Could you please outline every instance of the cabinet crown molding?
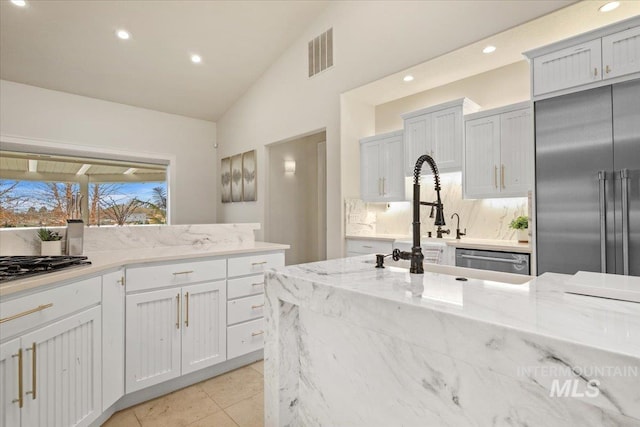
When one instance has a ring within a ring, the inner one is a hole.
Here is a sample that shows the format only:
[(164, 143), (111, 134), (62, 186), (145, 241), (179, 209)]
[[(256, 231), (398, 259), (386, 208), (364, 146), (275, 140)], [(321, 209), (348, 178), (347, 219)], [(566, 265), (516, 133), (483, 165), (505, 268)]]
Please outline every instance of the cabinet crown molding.
[(443, 110), (449, 108), (458, 106), (462, 106), (463, 114), (467, 114), (472, 113), (478, 111), (481, 107), (476, 103), (468, 98), (464, 97), (466, 98), (461, 98), (450, 101), (436, 105), (413, 111), (401, 114), (402, 119), (404, 120), (430, 113)]

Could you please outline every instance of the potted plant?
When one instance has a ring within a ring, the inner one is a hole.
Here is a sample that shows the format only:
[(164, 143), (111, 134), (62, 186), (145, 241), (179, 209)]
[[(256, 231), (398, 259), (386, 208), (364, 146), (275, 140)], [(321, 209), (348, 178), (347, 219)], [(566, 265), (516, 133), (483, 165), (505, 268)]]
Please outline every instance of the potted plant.
[(528, 231), (528, 216), (519, 216), (513, 220), (512, 220), (509, 227), (517, 231), (517, 238), (519, 242), (529, 242)]
[(41, 255), (46, 256), (57, 256), (61, 255), (62, 251), (61, 241), (62, 237), (59, 233), (46, 228), (40, 228), (37, 233), (38, 236), (41, 241)]

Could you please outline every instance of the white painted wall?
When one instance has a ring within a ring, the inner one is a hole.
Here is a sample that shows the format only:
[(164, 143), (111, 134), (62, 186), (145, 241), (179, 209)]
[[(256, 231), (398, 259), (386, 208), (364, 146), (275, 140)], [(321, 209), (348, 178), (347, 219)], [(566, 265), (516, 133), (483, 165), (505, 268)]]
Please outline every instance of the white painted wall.
[(0, 135), (52, 141), (97, 149), (114, 150), (136, 154), (161, 155), (175, 157), (175, 164), (171, 165), (171, 172), (174, 176), (174, 185), (170, 188), (171, 220), (173, 224), (204, 223), (216, 223), (216, 201), (218, 197), (217, 165), (214, 145), (216, 141), (216, 123), (130, 106), (1, 80), (0, 85)]
[[(267, 218), (265, 229), (266, 241), (291, 245), (285, 253), (285, 264), (290, 265), (318, 261), (325, 258), (325, 253), (320, 254), (321, 240), (319, 225), (319, 207), (318, 192), (318, 144), (325, 141), (324, 131), (304, 138), (270, 146), (267, 151), (269, 156), (269, 173), (268, 184), (269, 188)], [(294, 174), (284, 172), (284, 160), (295, 160), (296, 169)]]
[(464, 97), (471, 99), (480, 106), (482, 110), (490, 109), (528, 100), (530, 99), (530, 73), (528, 61), (524, 60), (445, 85), (396, 100), (375, 107), (375, 134), (388, 132), (404, 128), (401, 114)]
[[(327, 139), (327, 250), (329, 259), (343, 254), (343, 194), (346, 183), (341, 175), (352, 167), (348, 159), (341, 159), (340, 94), (364, 84), (430, 59), (523, 22), (533, 15), (543, 15), (563, 2), (413, 2), (400, 1), (388, 2), (353, 1), (347, 2), (332, 2), (325, 11), (307, 30), (265, 73), (241, 99), (225, 113), (218, 123), (218, 159), (253, 149), (257, 149), (258, 183), (258, 201), (252, 204), (240, 203), (218, 204), (218, 220), (226, 222), (264, 222), (265, 214), (264, 194), (259, 194), (265, 183), (265, 145), (326, 129)], [(334, 67), (310, 79), (307, 75), (307, 41), (331, 27), (334, 29)], [(451, 24), (441, 16), (473, 21), (473, 25), (462, 26), (458, 32), (445, 31)], [(433, 40), (433, 33), (450, 35)], [(501, 13), (494, 13), (498, 6)]]

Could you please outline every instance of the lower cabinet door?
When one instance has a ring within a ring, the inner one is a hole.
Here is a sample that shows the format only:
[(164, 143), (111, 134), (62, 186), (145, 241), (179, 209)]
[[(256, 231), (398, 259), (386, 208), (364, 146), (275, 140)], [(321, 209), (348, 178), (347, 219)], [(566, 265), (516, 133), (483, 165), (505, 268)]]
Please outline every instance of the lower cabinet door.
[(226, 284), (225, 280), (214, 282), (182, 287), (183, 316), (182, 335), (182, 375), (222, 362), (226, 360)]
[(126, 296), (126, 393), (130, 393), (165, 381), (180, 376), (181, 362), (181, 316), (182, 294), (180, 288), (174, 288), (130, 295)]
[(0, 346), (0, 427), (13, 427), (20, 426), (20, 418), (21, 412), (20, 405), (19, 384), (20, 366), (24, 361), (24, 354), (21, 354), (20, 340), (16, 339)]
[(228, 349), (228, 360), (257, 350), (264, 348), (264, 334), (265, 322), (263, 318), (255, 320), (237, 325), (231, 326), (227, 328)]
[(22, 412), (22, 427), (46, 427), (87, 426), (102, 413), (101, 406), (101, 307), (97, 306), (26, 335), (21, 340), (23, 355), (24, 404)]

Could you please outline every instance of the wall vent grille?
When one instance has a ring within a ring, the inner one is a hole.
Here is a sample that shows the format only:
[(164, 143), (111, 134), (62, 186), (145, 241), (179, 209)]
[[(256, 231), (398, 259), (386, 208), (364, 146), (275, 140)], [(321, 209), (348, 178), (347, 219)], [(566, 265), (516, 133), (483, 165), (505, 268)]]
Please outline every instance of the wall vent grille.
[(309, 66), (308, 71), (308, 76), (311, 77), (333, 66), (333, 30), (332, 28), (308, 42), (308, 62)]

